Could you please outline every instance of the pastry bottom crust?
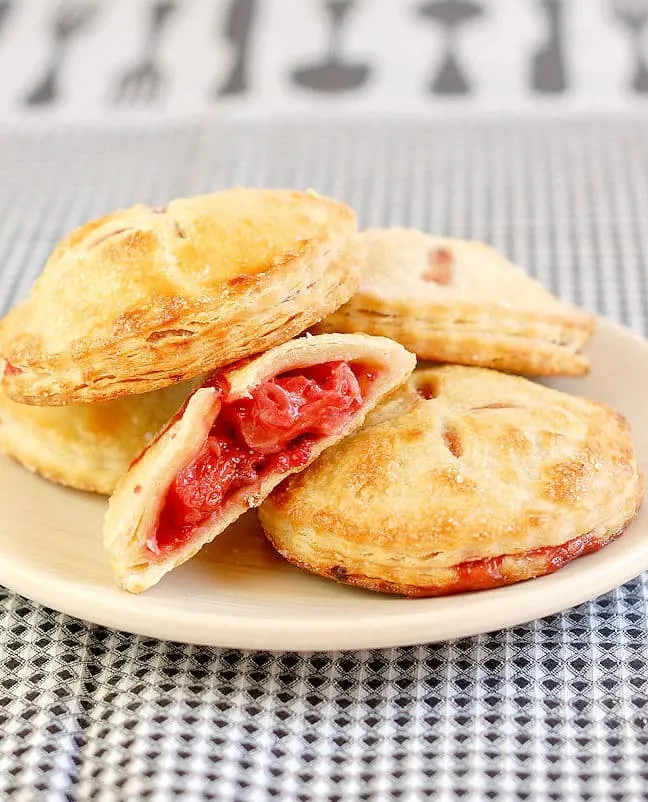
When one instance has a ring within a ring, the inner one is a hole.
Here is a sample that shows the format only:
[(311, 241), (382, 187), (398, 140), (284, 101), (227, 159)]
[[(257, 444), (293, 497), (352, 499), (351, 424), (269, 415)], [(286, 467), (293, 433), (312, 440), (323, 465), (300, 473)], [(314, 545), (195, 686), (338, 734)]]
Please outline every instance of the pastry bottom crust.
[(481, 330), (462, 325), (460, 321), (436, 322), (419, 318), (385, 314), (370, 310), (347, 310), (344, 306), (312, 329), (316, 333), (337, 331), (355, 333), (360, 332), (388, 337), (395, 340), (422, 359), (437, 362), (489, 368), (505, 372), (533, 376), (579, 376), (587, 374), (590, 368), (589, 360), (579, 351), (591, 336), (593, 325), (558, 323), (545, 326), (547, 336), (532, 335), (527, 331), (497, 331), (497, 327)]
[(293, 565), (337, 582), (373, 591), (418, 598), (441, 596), (492, 589), (528, 580), (555, 572), (573, 560), (599, 550), (612, 541), (621, 536), (636, 514), (636, 510), (631, 517), (616, 531), (600, 533), (590, 532), (573, 538), (562, 544), (537, 548), (525, 552), (463, 562), (448, 568), (440, 568), (434, 571), (426, 570), (426, 580), (431, 574), (436, 576), (434, 584), (418, 585), (394, 582), (374, 576), (348, 572), (343, 565), (312, 565), (300, 561), (278, 537), (265, 530), (266, 536), (275, 549)]
[(13, 445), (5, 438), (0, 438), (0, 449), (24, 468), (48, 481), (68, 487), (73, 489), (106, 496), (110, 495), (121, 473), (117, 470), (110, 467), (86, 475), (62, 468), (55, 458), (43, 460), (34, 458), (28, 449), (22, 450), (20, 445)]

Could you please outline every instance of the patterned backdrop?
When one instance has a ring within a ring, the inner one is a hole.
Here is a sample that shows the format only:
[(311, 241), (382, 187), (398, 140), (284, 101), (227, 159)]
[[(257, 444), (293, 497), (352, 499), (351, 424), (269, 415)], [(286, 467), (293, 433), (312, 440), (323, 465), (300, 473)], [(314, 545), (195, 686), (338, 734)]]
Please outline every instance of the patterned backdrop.
[(648, 94), (648, 6), (644, 0), (0, 0), (0, 115), (14, 119), (100, 120), (203, 115), (244, 117), (301, 115), (330, 116), (404, 115), (431, 118), (443, 114), (547, 114), (645, 111)]
[[(441, 644), (389, 650), (312, 654), (252, 652), (184, 646), (111, 631), (68, 618), (0, 590), (0, 799), (22, 802), (181, 800), (314, 802), (453, 800), (583, 800), (645, 800), (648, 781), (648, 589), (646, 575), (591, 603), (511, 630)], [(5, 130), (0, 136), (0, 296), (4, 307), (26, 291), (58, 237), (82, 220), (139, 198), (151, 201), (238, 183), (312, 185), (345, 198), (357, 208), (363, 225), (411, 224), (492, 241), (566, 297), (646, 332), (648, 328), (646, 253), (648, 249), (648, 122), (564, 122), (459, 124), (183, 124), (110, 130)]]

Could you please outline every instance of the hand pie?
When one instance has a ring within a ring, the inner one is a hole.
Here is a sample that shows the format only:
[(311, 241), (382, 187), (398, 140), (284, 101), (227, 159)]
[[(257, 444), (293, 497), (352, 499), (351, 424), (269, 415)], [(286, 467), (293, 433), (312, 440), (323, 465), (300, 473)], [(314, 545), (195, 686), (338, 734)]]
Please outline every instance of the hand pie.
[(307, 336), (284, 344), (259, 356), (218, 372), (191, 395), (185, 406), (122, 479), (110, 501), (104, 527), (104, 543), (111, 556), (115, 573), (123, 589), (137, 593), (155, 584), (166, 573), (190, 558), (248, 509), (257, 506), (284, 477), (303, 469), (327, 448), (360, 426), (380, 398), (406, 380), (415, 366), (415, 357), (390, 340), (359, 335), (325, 335), (318, 337)]
[(620, 534), (636, 513), (642, 497), (642, 482), (627, 424), (621, 416), (604, 405), (558, 392), (523, 379), (479, 368), (446, 366), (415, 372), (405, 388), (393, 394), (367, 420), (363, 428), (323, 454), (311, 467), (281, 484), (260, 507), (259, 514), (265, 532), (276, 549), (291, 562), (317, 574), (363, 588), (413, 596), (431, 596), (490, 588), (550, 573), (576, 557), (597, 550)]
[(591, 337), (596, 324), (593, 317), (556, 299), (537, 282), (493, 249), (480, 243), (430, 236), (418, 230), (395, 229), (369, 230), (361, 235), (368, 261), (359, 292), (347, 303), (312, 330), (318, 332), (362, 332), (394, 338), (422, 359), (494, 368), (502, 371), (532, 375), (579, 375), (588, 372), (589, 362), (579, 351)]
[(15, 401), (40, 405), (59, 405), (95, 402), (153, 390), (196, 376), (287, 341), (321, 319), (347, 300), (357, 290), (361, 265), (354, 213), (345, 205), (309, 192), (233, 188), (216, 194), (176, 200), (159, 209), (139, 204), (85, 224), (65, 238), (54, 251), (27, 299), (6, 316), (0, 337), (0, 353), (7, 361), (2, 382), (5, 390)]
[(153, 392), (100, 403), (62, 407), (37, 407), (14, 402), (0, 389), (0, 449), (30, 470), (34, 471), (46, 478), (77, 489), (109, 495), (132, 461), (177, 411), (199, 380), (194, 380)]

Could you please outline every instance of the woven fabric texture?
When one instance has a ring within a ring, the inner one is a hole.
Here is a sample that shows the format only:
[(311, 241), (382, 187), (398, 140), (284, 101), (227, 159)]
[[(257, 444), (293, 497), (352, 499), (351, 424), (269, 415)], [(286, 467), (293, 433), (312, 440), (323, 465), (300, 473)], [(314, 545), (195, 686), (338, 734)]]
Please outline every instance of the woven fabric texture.
[[(448, 800), (642, 800), (648, 786), (648, 591), (645, 575), (586, 605), (510, 630), (442, 644), (390, 650), (316, 654), (277, 654), (191, 647), (113, 632), (56, 614), (0, 589), (0, 798), (20, 802), (183, 800), (313, 802)], [(6, 130), (0, 134), (0, 300), (3, 311), (26, 293), (55, 242), (70, 228), (105, 211), (139, 200), (153, 202), (233, 185), (310, 186), (347, 200), (356, 208), (362, 225), (408, 225), (492, 242), (563, 297), (645, 332), (648, 326), (648, 122), (582, 122), (348, 125), (192, 125), (105, 130), (43, 131)]]

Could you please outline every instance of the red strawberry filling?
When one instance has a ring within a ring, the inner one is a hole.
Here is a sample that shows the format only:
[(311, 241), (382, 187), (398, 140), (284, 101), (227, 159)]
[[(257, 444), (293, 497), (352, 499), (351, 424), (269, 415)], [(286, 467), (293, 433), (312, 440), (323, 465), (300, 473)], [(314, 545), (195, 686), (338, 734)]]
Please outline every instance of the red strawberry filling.
[(15, 375), (23, 373), (22, 369), (14, 366), (10, 363), (6, 361), (3, 375), (9, 376), (11, 375)]
[(304, 466), (308, 462), (314, 445), (319, 439), (338, 434), (361, 405), (376, 374), (362, 363), (330, 362), (286, 373), (268, 380), (255, 389), (249, 397), (223, 403), (220, 412), (198, 457), (180, 471), (169, 489), (159, 518), (157, 530), (150, 548), (157, 553), (167, 553), (189, 540), (193, 532), (210, 518), (238, 491), (248, 490), (252, 494), (264, 476), (271, 472), (285, 473), (292, 468)]
[[(610, 535), (598, 535), (593, 532), (589, 532), (558, 545), (540, 547), (525, 552), (463, 562), (454, 566), (454, 578), (452, 582), (443, 586), (441, 590), (443, 595), (496, 588), (516, 581), (510, 567), (505, 567), (505, 561), (512, 559), (527, 560), (533, 562), (538, 575), (553, 573), (571, 561), (582, 556), (596, 552), (610, 540)], [(622, 530), (613, 536), (620, 536)]]

